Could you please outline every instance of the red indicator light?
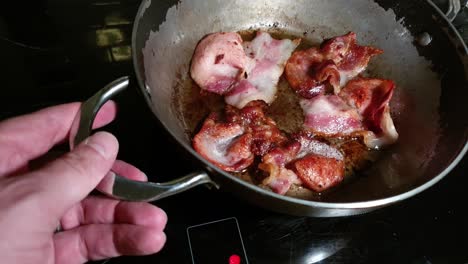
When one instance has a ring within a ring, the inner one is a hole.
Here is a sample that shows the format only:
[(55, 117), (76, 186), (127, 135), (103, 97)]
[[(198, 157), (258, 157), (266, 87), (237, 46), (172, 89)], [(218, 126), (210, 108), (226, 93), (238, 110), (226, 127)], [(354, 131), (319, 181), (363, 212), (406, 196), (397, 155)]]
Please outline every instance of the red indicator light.
[(237, 255), (233, 254), (235, 255), (231, 255), (229, 259), (229, 264), (240, 264), (241, 262), (241, 258)]

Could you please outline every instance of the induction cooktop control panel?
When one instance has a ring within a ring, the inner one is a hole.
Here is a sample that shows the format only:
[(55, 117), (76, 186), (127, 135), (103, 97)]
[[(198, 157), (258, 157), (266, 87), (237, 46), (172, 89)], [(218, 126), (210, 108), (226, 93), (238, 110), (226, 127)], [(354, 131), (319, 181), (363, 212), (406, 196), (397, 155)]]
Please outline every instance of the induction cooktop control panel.
[(233, 217), (192, 226), (187, 228), (187, 233), (192, 260), (193, 264), (244, 264), (248, 264), (248, 260), (237, 219)]

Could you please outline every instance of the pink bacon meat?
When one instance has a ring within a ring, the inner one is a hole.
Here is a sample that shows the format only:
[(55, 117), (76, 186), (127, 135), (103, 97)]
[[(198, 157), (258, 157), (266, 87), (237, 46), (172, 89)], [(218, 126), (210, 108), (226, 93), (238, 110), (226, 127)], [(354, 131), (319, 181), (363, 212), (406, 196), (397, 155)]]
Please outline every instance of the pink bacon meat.
[(196, 151), (205, 158), (212, 163), (223, 170), (231, 172), (241, 171), (251, 165), (254, 159), (254, 156), (251, 150), (252, 139), (252, 135), (248, 133), (245, 133), (245, 128), (238, 124), (221, 122), (219, 118), (216, 114), (211, 114), (205, 121), (199, 133), (193, 138), (193, 146)]
[(221, 169), (232, 172), (239, 172), (245, 169), (252, 164), (255, 155), (262, 156), (272, 148), (280, 145), (287, 140), (283, 133), (278, 129), (275, 122), (270, 118), (264, 115), (265, 103), (261, 101), (254, 101), (240, 109), (227, 105), (225, 111), (223, 120), (218, 113), (213, 113), (206, 119), (202, 128), (194, 138), (193, 143), (194, 148), (198, 153)]
[(242, 108), (251, 101), (260, 100), (270, 104), (274, 101), (277, 91), (277, 85), (282, 74), (283, 74), (285, 65), (294, 50), (300, 42), (300, 40), (292, 40), (287, 39), (281, 40), (277, 40), (271, 37), (268, 33), (258, 31), (256, 37), (250, 42), (244, 42), (244, 50), (250, 61), (250, 66), (246, 73), (245, 78), (237, 83), (230, 92), (228, 92), (225, 98), (226, 103), (237, 107)]
[(396, 142), (399, 136), (394, 125), (390, 112), (390, 108), (389, 103), (392, 97), (395, 86), (394, 82), (390, 80), (360, 78), (350, 81), (342, 90), (339, 95), (350, 105), (357, 109), (359, 113), (363, 118), (363, 122), (366, 129), (372, 132), (364, 134), (364, 140), (367, 146), (371, 148), (379, 148)]
[(265, 102), (261, 101), (252, 101), (243, 108), (239, 109), (229, 105), (226, 105), (226, 116), (227, 122), (239, 124), (245, 128), (246, 132), (252, 134), (252, 143), (251, 147), (252, 151), (255, 155), (262, 156), (272, 148), (278, 145), (280, 145), (287, 140), (286, 136), (279, 130), (275, 121), (264, 114), (267, 106)]
[(396, 85), (392, 81), (388, 80), (359, 78), (351, 81), (342, 89), (339, 95), (320, 95), (310, 99), (301, 99), (300, 104), (303, 109), (305, 117), (304, 127), (313, 133), (328, 137), (357, 136), (362, 136), (366, 145), (370, 148), (377, 149), (394, 143), (398, 138), (398, 134), (394, 125), (390, 112), (389, 103)]
[(365, 70), (371, 58), (376, 55), (380, 54), (384, 51), (373, 47), (356, 45), (356, 34), (352, 32), (345, 35), (333, 38), (324, 42), (319, 49), (315, 47), (305, 50), (294, 52), (286, 66), (286, 76), (291, 87), (302, 97), (309, 99), (317, 95), (325, 93), (331, 88), (337, 93), (339, 92), (341, 87), (345, 85), (347, 81), (355, 77), (360, 73)]
[(310, 131), (325, 136), (344, 136), (349, 135), (355, 132), (363, 130), (362, 122), (362, 118), (358, 111), (348, 105), (338, 95), (320, 95), (310, 99), (302, 99), (300, 102), (302, 108), (305, 116), (305, 121), (304, 126)]
[(191, 75), (194, 80), (203, 90), (225, 96), (226, 103), (241, 109), (252, 101), (261, 100), (270, 105), (274, 101), (279, 80), (284, 71), (285, 64), (300, 41), (287, 39), (279, 40), (272, 38), (268, 33), (262, 32), (257, 32), (257, 36), (250, 42), (243, 43), (240, 35), (236, 33), (213, 33), (204, 38), (198, 45), (193, 56), (191, 66)]
[(317, 140), (313, 139), (311, 135), (306, 133), (299, 133), (294, 135), (292, 140), (283, 146), (275, 148), (263, 157), (259, 168), (269, 175), (264, 179), (262, 183), (270, 188), (275, 192), (279, 194), (285, 194), (290, 188), (292, 184), (302, 185), (305, 187), (317, 192), (321, 192), (334, 186), (343, 180), (344, 176), (344, 158), (341, 152), (335, 148)]
[(222, 95), (231, 89), (233, 85), (242, 78), (247, 67), (248, 59), (242, 46), (243, 41), (239, 34), (235, 33), (215, 33), (208, 35), (199, 42), (193, 56), (190, 71), (192, 78), (201, 89), (214, 93)]

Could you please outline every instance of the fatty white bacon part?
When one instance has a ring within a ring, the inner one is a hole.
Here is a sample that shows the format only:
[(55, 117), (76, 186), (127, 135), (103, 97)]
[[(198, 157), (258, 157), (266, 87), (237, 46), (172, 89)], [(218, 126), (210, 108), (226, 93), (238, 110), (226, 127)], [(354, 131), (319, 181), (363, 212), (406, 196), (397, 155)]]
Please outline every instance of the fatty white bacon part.
[(287, 39), (279, 40), (272, 38), (268, 33), (262, 32), (258, 32), (256, 37), (250, 42), (244, 42), (244, 49), (249, 61), (244, 78), (235, 84), (231, 91), (228, 92), (225, 98), (226, 103), (234, 106), (240, 109), (252, 101), (261, 100), (270, 105), (275, 99), (277, 91), (277, 86), (280, 78), (284, 71), (285, 64), (294, 50), (300, 42), (300, 40), (291, 40)]
[(251, 165), (254, 159), (254, 155), (251, 150), (252, 136), (250, 133), (245, 133), (245, 128), (239, 124), (233, 123), (228, 123), (220, 122), (218, 116), (215, 114), (211, 114), (205, 121), (202, 128), (194, 138), (193, 141), (193, 147), (203, 157), (223, 170), (231, 172), (239, 172)]
[(356, 110), (345, 103), (339, 96), (333, 95), (320, 95), (310, 99), (303, 99), (299, 102), (304, 112), (305, 118), (304, 127), (309, 131), (326, 136), (344, 136), (349, 135), (357, 131), (363, 130), (361, 117)]

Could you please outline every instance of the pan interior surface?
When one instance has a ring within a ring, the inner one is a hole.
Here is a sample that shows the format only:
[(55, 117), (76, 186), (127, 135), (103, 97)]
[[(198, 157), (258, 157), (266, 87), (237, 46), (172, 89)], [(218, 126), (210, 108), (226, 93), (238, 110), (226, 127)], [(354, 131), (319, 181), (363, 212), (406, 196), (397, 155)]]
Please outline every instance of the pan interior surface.
[[(141, 71), (153, 112), (165, 126), (188, 149), (192, 148), (190, 136), (194, 131), (190, 110), (183, 107), (185, 103), (181, 101), (186, 90), (193, 89), (189, 73), (190, 61), (198, 41), (207, 34), (220, 31), (271, 30), (290, 36), (303, 38), (307, 43), (318, 44), (324, 39), (354, 31), (357, 35), (359, 44), (374, 46), (384, 50), (384, 54), (372, 59), (367, 74), (373, 77), (394, 80), (397, 85), (391, 104), (391, 112), (400, 136), (398, 143), (383, 152), (382, 157), (368, 169), (328, 193), (315, 197), (316, 201), (345, 203), (362, 202), (391, 197), (414, 188), (435, 177), (458, 155), (466, 141), (466, 121), (456, 125), (465, 131), (453, 132), (451, 126), (454, 121), (449, 116), (453, 114), (459, 115), (467, 110), (446, 105), (446, 101), (459, 90), (466, 94), (465, 72), (461, 70), (452, 82), (458, 87), (446, 88), (443, 77), (454, 75), (448, 67), (445, 72), (436, 69), (433, 61), (423, 54), (425, 49), (414, 45), (414, 34), (406, 26), (402, 15), (403, 9), (383, 8), (388, 1), (354, 0), (331, 0), (327, 1), (247, 0), (226, 1), (218, 0), (183, 0), (179, 1), (147, 2), (141, 18), (145, 23), (137, 28), (136, 49), (142, 52)], [(464, 69), (456, 54), (455, 47), (447, 51), (456, 63), (450, 67)], [(452, 46), (447, 36), (433, 41)], [(449, 142), (444, 141), (449, 136), (462, 136)], [(425, 18), (435, 23), (428, 12)], [(414, 1), (425, 7), (425, 1)]]

